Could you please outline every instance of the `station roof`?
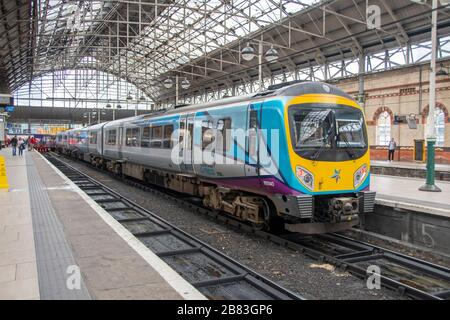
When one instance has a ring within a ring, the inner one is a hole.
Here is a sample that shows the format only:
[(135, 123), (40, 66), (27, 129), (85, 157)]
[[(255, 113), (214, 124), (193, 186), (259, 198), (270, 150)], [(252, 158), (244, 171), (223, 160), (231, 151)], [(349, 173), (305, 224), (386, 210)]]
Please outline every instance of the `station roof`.
[[(5, 92), (15, 90), (35, 77), (56, 70), (84, 68), (100, 70), (117, 75), (136, 85), (155, 101), (160, 101), (173, 95), (173, 89), (164, 89), (163, 82), (166, 78), (175, 76), (186, 77), (192, 85), (190, 91), (248, 81), (258, 77), (258, 58), (248, 62), (241, 59), (241, 49), (248, 44), (258, 50), (258, 44), (262, 43), (265, 52), (271, 46), (279, 52), (279, 60), (271, 63), (263, 61), (262, 72), (267, 76), (301, 66), (320, 65), (343, 59), (403, 46), (430, 38), (431, 10), (429, 6), (415, 3), (409, 0), (380, 0), (372, 1), (381, 11), (381, 27), (372, 29), (368, 28), (366, 17), (366, 0), (322, 0), (283, 1), (265, 0), (256, 1), (242, 0), (114, 0), (97, 1), (35, 0), (0, 0), (0, 90)], [(439, 34), (450, 34), (450, 10), (448, 6), (439, 8)]]

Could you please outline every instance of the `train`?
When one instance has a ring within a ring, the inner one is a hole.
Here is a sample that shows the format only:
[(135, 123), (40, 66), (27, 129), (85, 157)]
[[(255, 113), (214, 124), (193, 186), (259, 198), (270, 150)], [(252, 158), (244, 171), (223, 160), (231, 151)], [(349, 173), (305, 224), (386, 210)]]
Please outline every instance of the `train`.
[(375, 192), (370, 190), (370, 156), (366, 124), (363, 110), (353, 98), (335, 86), (320, 82), (301, 82), (270, 86), (266, 91), (243, 96), (231, 97), (207, 103), (180, 106), (143, 115), (101, 123), (79, 129), (67, 130), (56, 135), (56, 148), (58, 152), (83, 160), (118, 175), (128, 177), (201, 199), (204, 206), (230, 215), (259, 229), (276, 230), (280, 229), (307, 234), (317, 234), (341, 231), (356, 226), (364, 215), (374, 211)]

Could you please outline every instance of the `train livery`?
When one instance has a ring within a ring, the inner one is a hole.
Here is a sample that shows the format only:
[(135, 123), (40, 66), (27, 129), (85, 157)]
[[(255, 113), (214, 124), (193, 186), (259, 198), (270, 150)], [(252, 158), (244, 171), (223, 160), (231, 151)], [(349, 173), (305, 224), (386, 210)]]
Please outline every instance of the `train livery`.
[(370, 158), (366, 127), (362, 109), (348, 94), (326, 83), (304, 82), (270, 88), (266, 91), (246, 96), (226, 98), (218, 101), (160, 111), (145, 115), (97, 124), (86, 128), (69, 130), (58, 134), (56, 144), (58, 151), (84, 160), (120, 175), (127, 176), (202, 199), (204, 205), (215, 210), (223, 211), (238, 219), (249, 222), (259, 228), (277, 229), (281, 226), (288, 230), (309, 234), (339, 231), (357, 225), (362, 214), (373, 212), (375, 193), (370, 191)]

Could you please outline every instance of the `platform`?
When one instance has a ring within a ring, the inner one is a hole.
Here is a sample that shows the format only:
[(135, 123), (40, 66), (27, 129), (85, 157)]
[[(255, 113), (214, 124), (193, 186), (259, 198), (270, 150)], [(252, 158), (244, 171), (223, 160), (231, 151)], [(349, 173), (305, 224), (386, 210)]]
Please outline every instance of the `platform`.
[(436, 181), (437, 185), (443, 190), (439, 193), (434, 193), (419, 191), (419, 187), (425, 183), (425, 179), (377, 175), (371, 174), (371, 190), (376, 191), (375, 211), (365, 216), (362, 223), (363, 229), (426, 248), (446, 255), (450, 255), (450, 183), (446, 181)]
[(0, 150), (0, 155), (5, 156), (9, 187), (9, 191), (0, 192), (0, 299), (193, 299), (204, 299), (204, 296), (188, 283), (116, 221), (109, 216), (106, 212), (66, 178), (58, 173), (53, 166), (37, 152), (25, 152), (23, 157), (12, 157), (10, 148)]
[(393, 206), (405, 209), (409, 209), (422, 212), (450, 217), (450, 182), (444, 181), (436, 181), (436, 183), (443, 191), (438, 193), (421, 191), (417, 190), (425, 183), (425, 179), (378, 175), (373, 174), (371, 177), (371, 190), (377, 191), (376, 203)]
[[(371, 169), (372, 173), (377, 174), (397, 176), (408, 177), (413, 177), (418, 178), (425, 179), (426, 175), (426, 164), (419, 162), (391, 161), (393, 162), (383, 161), (371, 160)], [(437, 180), (450, 181), (450, 165), (442, 164), (435, 164), (435, 179)]]

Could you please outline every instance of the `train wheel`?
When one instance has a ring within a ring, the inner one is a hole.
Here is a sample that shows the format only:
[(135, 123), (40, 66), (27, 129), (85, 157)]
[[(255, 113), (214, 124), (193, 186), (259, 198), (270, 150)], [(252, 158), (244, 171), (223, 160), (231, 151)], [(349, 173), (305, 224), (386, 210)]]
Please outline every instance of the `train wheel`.
[(265, 223), (258, 223), (252, 222), (251, 224), (254, 229), (258, 231), (266, 230), (267, 228), (267, 224)]
[(275, 206), (274, 206), (269, 202), (264, 199), (263, 200), (264, 217), (266, 222), (265, 224), (266, 228), (265, 229), (270, 232), (276, 234), (282, 233), (285, 231), (284, 226), (284, 221), (277, 215)]

